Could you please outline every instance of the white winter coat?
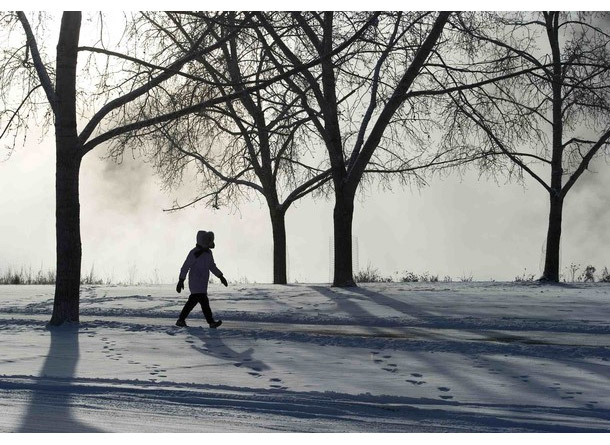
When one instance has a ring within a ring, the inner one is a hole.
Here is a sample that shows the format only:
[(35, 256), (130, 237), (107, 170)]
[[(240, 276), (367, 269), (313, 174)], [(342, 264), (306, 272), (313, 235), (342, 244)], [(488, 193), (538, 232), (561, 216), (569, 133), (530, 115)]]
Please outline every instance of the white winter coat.
[(207, 293), (210, 270), (215, 276), (219, 277), (223, 275), (221, 271), (216, 267), (211, 250), (207, 249), (204, 249), (200, 256), (196, 257), (195, 253), (201, 251), (201, 248), (196, 247), (190, 251), (180, 271), (180, 280), (185, 280), (187, 273), (189, 279), (188, 283), (191, 294), (203, 293)]

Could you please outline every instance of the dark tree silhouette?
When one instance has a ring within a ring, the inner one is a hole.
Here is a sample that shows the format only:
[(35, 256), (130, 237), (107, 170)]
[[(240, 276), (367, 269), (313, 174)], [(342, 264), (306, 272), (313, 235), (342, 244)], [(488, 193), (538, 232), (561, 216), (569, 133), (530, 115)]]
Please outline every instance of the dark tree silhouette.
[[(157, 69), (157, 74), (141, 79), (137, 74), (129, 92), (122, 93), (120, 87), (108, 88), (106, 92), (108, 96), (117, 95), (98, 110), (79, 133), (77, 127), (77, 97), (81, 92), (77, 90), (77, 63), (79, 52), (92, 50), (89, 48), (79, 48), (82, 14), (78, 12), (66, 12), (62, 14), (54, 70), (42, 57), (39, 50), (39, 42), (25, 13), (19, 12), (12, 17), (5, 17), (9, 22), (17, 18), (25, 34), (26, 44), (11, 53), (5, 53), (3, 76), (9, 83), (3, 83), (4, 90), (10, 87), (9, 75), (24, 74), (42, 86), (55, 124), (56, 156), (56, 212), (57, 272), (53, 312), (50, 324), (57, 325), (67, 322), (79, 322), (79, 294), (82, 252), (80, 230), (79, 175), (83, 156), (109, 137), (105, 138), (108, 133), (98, 127), (106, 117), (109, 121), (113, 112), (119, 111), (128, 103), (143, 95), (178, 73), (182, 67), (196, 57), (211, 51), (219, 46), (202, 47), (203, 39), (210, 31), (204, 29), (188, 54)], [(30, 107), (36, 105), (31, 94), (27, 94), (14, 115), (25, 109), (28, 101)], [(12, 130), (11, 125), (25, 124), (21, 120), (10, 118), (3, 134)], [(142, 73), (146, 62), (133, 59), (135, 65)], [(135, 118), (134, 127), (142, 127), (147, 124)], [(96, 129), (102, 133), (95, 138), (91, 139)]]
[[(394, 153), (392, 149), (404, 148), (408, 139), (417, 139), (418, 135), (408, 124), (416, 121), (422, 123), (413, 104), (401, 115), (400, 110), (407, 99), (407, 95), (439, 40), (450, 13), (398, 13), (376, 14), (326, 12), (322, 13), (257, 13), (257, 17), (270, 39), (260, 33), (261, 41), (267, 42), (278, 70), (302, 65), (305, 57), (318, 57), (329, 52), (337, 40), (345, 40), (362, 21), (374, 18), (375, 23), (362, 38), (344, 52), (334, 57), (324, 59), (321, 64), (304, 71), (288, 83), (301, 98), (302, 106), (308, 113), (325, 146), (330, 161), (335, 200), (334, 215), (334, 286), (355, 286), (352, 267), (352, 225), (355, 196), (366, 172), (386, 173), (391, 171), (407, 173), (413, 168), (405, 159), (407, 155)], [(389, 159), (400, 164), (392, 168)], [(271, 43), (277, 48), (272, 52)]]
[[(129, 134), (111, 153), (116, 158), (121, 157), (125, 148), (133, 145), (134, 138), (155, 165), (166, 187), (171, 189), (182, 182), (183, 173), (194, 160), (197, 165), (197, 176), (201, 183), (201, 194), (187, 204), (180, 205), (176, 203), (170, 211), (180, 210), (201, 201), (214, 208), (218, 208), (222, 205), (239, 207), (240, 198), (249, 198), (251, 190), (262, 195), (268, 207), (273, 235), (273, 284), (287, 284), (285, 215), (288, 209), (297, 200), (317, 190), (330, 179), (329, 171), (311, 156), (312, 132), (304, 131), (310, 120), (305, 111), (297, 106), (298, 98), (282, 81), (251, 92), (243, 92), (245, 84), (252, 80), (259, 82), (273, 76), (275, 72), (264, 47), (253, 30), (244, 28), (240, 33), (223, 44), (219, 53), (211, 57), (201, 58), (190, 69), (194, 79), (175, 85), (171, 93), (166, 89), (158, 99), (146, 103), (147, 114), (156, 114), (158, 109), (166, 109), (187, 104), (200, 93), (223, 96), (233, 93), (240, 93), (235, 102), (227, 102), (166, 124), (144, 134)], [(175, 46), (186, 52), (194, 34), (210, 19), (205, 16), (173, 13), (144, 14), (144, 19), (156, 27), (159, 34), (154, 40), (161, 41), (161, 47)], [(234, 14), (228, 14), (220, 33), (212, 32), (213, 38), (220, 41), (237, 26)]]
[[(18, 133), (27, 129), (28, 118), (39, 106), (49, 110), (45, 124), (55, 123), (56, 147), (56, 205), (57, 271), (53, 313), (50, 323), (54, 325), (79, 321), (79, 297), (81, 254), (79, 187), (78, 181), (82, 157), (106, 141), (112, 143), (121, 135), (167, 122), (237, 98), (243, 93), (261, 89), (311, 67), (341, 51), (353, 41), (348, 40), (330, 52), (256, 84), (248, 83), (243, 91), (225, 96), (205, 97), (185, 107), (167, 111), (151, 116), (140, 114), (141, 107), (131, 107), (132, 102), (151, 96), (151, 92), (173, 78), (187, 76), (183, 71), (184, 67), (198, 58), (219, 49), (233, 34), (227, 34), (225, 40), (209, 43), (212, 28), (221, 26), (216, 20), (207, 28), (201, 29), (188, 53), (158, 65), (149, 62), (144, 58), (109, 50), (103, 47), (79, 46), (82, 13), (65, 11), (62, 15), (54, 70), (39, 49), (41, 42), (25, 13), (19, 12), (2, 16), (7, 28), (16, 31), (16, 24), (20, 25), (26, 43), (4, 51), (0, 72), (2, 77), (2, 99), (12, 103), (15, 96), (20, 96), (17, 107), (5, 106), (3, 137), (14, 136), (14, 144)], [(89, 97), (84, 97), (80, 106), (97, 104), (101, 98), (103, 104), (89, 118), (82, 116), (86, 121), (80, 133), (77, 127), (77, 100), (86, 94), (86, 90), (79, 90), (77, 63), (80, 52), (112, 58), (113, 62), (121, 61), (125, 64), (115, 85), (111, 83), (112, 73), (102, 72), (98, 83), (92, 82), (90, 76), (83, 76), (89, 85), (97, 85), (98, 91)], [(15, 93), (12, 88), (16, 79), (24, 79), (29, 87)], [(252, 14), (245, 14), (243, 22), (250, 22)], [(38, 96), (39, 88), (44, 89), (44, 99)], [(45, 16), (39, 15), (41, 22), (49, 19)], [(361, 33), (355, 32), (354, 39), (358, 38)]]
[[(576, 12), (480, 14), (460, 23), (466, 39), (461, 42), (462, 53), (469, 57), (464, 66), (447, 62), (444, 76), (438, 76), (438, 84), (456, 88), (442, 103), (447, 121), (446, 143), (450, 145), (467, 145), (490, 155), (483, 158), (482, 168), (497, 172), (508, 167), (508, 175), (529, 175), (549, 193), (549, 211), (544, 270), (541, 279), (558, 283), (563, 208), (566, 196), (594, 158), (608, 152), (610, 140), (610, 36), (607, 32), (609, 20), (608, 14)], [(463, 89), (465, 83), (471, 86), (479, 82), (478, 87)], [(549, 169), (545, 180), (544, 168)]]

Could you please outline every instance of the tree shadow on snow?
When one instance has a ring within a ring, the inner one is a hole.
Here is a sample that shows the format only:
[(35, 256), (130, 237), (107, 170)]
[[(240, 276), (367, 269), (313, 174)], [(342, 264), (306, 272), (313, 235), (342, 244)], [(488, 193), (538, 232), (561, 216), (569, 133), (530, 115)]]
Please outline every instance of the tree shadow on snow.
[(422, 320), (425, 320), (435, 316), (428, 311), (424, 310), (414, 304), (409, 303), (370, 289), (361, 286), (359, 287), (355, 287), (349, 288), (349, 290), (364, 297), (378, 304), (386, 306), (402, 314)]
[[(327, 298), (335, 304), (338, 311), (344, 312), (353, 317), (358, 319), (374, 317), (370, 313), (352, 299), (353, 295), (342, 292), (338, 292), (329, 287), (313, 285), (308, 287), (319, 293)], [(352, 287), (346, 290), (353, 291)]]
[(85, 424), (75, 417), (73, 411), (75, 387), (70, 383), (74, 376), (79, 357), (79, 334), (77, 326), (49, 327), (51, 339), (50, 347), (39, 376), (34, 386), (31, 400), (17, 432), (68, 432), (73, 433), (104, 432), (98, 428)]

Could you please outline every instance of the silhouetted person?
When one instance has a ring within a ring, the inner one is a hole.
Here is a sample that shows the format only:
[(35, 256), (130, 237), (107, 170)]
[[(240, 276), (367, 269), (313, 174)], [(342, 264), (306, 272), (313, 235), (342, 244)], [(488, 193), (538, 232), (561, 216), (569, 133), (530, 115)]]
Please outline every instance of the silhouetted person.
[(221, 280), (224, 286), (228, 286), (227, 282), (222, 273), (215, 265), (211, 249), (215, 247), (213, 232), (199, 231), (197, 234), (197, 243), (195, 248), (190, 251), (180, 271), (179, 280), (176, 289), (179, 294), (184, 287), (184, 281), (188, 271), (189, 277), (189, 289), (191, 293), (176, 323), (177, 326), (186, 327), (186, 318), (198, 302), (201, 306), (206, 320), (211, 328), (216, 328), (221, 325), (222, 320), (214, 321), (207, 294), (207, 290), (210, 271)]

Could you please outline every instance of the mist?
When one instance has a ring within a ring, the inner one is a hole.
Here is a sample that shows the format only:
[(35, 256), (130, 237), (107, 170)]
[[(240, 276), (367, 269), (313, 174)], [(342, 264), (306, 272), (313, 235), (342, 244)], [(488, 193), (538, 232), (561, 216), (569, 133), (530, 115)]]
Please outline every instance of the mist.
[[(360, 270), (370, 266), (383, 275), (400, 277), (403, 272), (428, 273), (443, 277), (506, 281), (523, 274), (541, 275), (547, 226), (548, 198), (544, 189), (528, 177), (520, 184), (480, 176), (474, 167), (463, 175), (453, 174), (443, 178), (434, 177), (425, 188), (403, 188), (395, 183), (391, 192), (373, 186), (358, 192), (352, 230), (358, 246), (357, 264)], [(177, 212), (166, 212), (176, 201), (184, 204), (199, 196), (195, 178), (186, 178), (182, 186), (170, 192), (164, 191), (151, 165), (127, 149), (122, 164), (105, 158), (105, 148), (101, 146), (84, 157), (80, 175), (82, 274), (93, 271), (99, 279), (128, 283), (173, 283), (189, 249), (193, 248), (197, 230), (212, 230), (216, 236), (215, 260), (218, 266), (231, 281), (267, 283), (272, 281), (272, 237), (268, 211), (264, 203), (256, 199), (241, 202), (238, 209), (211, 209), (199, 204)], [(0, 163), (0, 270), (30, 268), (35, 271), (55, 268), (55, 148), (53, 137), (42, 137), (33, 127), (24, 146), (18, 146), (7, 160)], [(594, 160), (567, 196), (565, 203), (561, 255), (561, 271), (571, 264), (593, 265), (599, 270), (610, 263), (608, 252), (610, 212), (610, 167), (602, 156)], [(314, 200), (309, 195), (292, 206), (286, 216), (288, 271), (289, 282), (331, 282), (329, 244), (332, 234), (333, 198)], [(108, 20), (120, 28), (122, 20)], [(97, 33), (86, 38), (98, 39)]]
[[(431, 179), (425, 188), (402, 188), (397, 185), (390, 191), (379, 190), (374, 186), (360, 192), (355, 206), (354, 232), (358, 245), (358, 262), (360, 271), (370, 265), (386, 276), (407, 271), (459, 278), (471, 276), (476, 280), (512, 281), (517, 275), (541, 273), (548, 209), (546, 191), (526, 177), (524, 184), (496, 182), (472, 171), (465, 174)], [(85, 156), (81, 171), (81, 229), (83, 253), (83, 274), (93, 273), (100, 279), (126, 283), (173, 283), (189, 249), (193, 248), (197, 230), (213, 230), (216, 236), (215, 260), (218, 266), (232, 282), (272, 282), (272, 245), (271, 228), (265, 204), (255, 200), (239, 204), (239, 210), (211, 209), (199, 204), (177, 212), (165, 212), (177, 199), (182, 205), (197, 197), (197, 186), (189, 177), (177, 191), (163, 192), (152, 167), (141, 158), (126, 155), (121, 165), (103, 157), (106, 153), (101, 148)], [(10, 158), (0, 164), (0, 270), (31, 267), (35, 271), (55, 268), (55, 236), (54, 145), (52, 138), (39, 141), (34, 133), (25, 145), (16, 149)], [(610, 208), (607, 191), (610, 185), (610, 171), (603, 158), (597, 158), (566, 198), (562, 247), (562, 272), (571, 262), (582, 265), (592, 264), (599, 270), (610, 263), (608, 255)], [(287, 213), (288, 259), (288, 278), (290, 282), (329, 283), (329, 242), (332, 235), (332, 200), (307, 198), (296, 203)]]

